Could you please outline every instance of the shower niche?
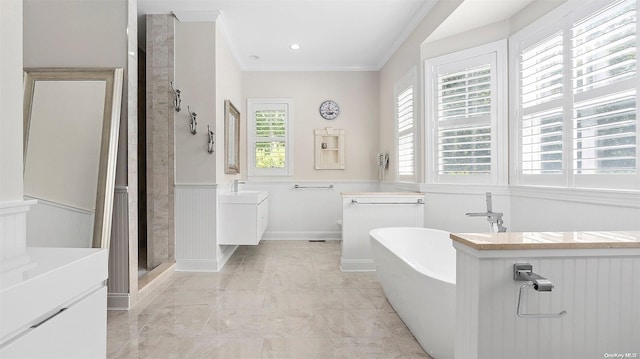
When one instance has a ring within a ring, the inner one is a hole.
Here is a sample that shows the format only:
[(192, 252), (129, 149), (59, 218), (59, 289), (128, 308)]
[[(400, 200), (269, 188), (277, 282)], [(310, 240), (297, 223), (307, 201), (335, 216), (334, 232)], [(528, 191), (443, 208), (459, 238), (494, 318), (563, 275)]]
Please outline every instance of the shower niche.
[(342, 129), (336, 129), (328, 127), (324, 129), (314, 129), (315, 139), (314, 145), (315, 147), (315, 169), (319, 170), (336, 169), (340, 170), (345, 169), (345, 156), (344, 152), (345, 140), (345, 131)]

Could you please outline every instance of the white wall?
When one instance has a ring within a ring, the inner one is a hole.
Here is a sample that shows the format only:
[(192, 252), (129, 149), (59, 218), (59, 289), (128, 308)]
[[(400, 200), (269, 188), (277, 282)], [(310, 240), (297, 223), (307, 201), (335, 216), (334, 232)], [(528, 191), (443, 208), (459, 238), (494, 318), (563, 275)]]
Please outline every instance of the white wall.
[(23, 57), (22, 53), (23, 11), (22, 0), (1, 0), (0, 5), (0, 47), (2, 51), (0, 55), (0, 100), (0, 165), (2, 169), (0, 173), (0, 201), (21, 201), (23, 194), (22, 174), (23, 162), (22, 156), (23, 142), (23, 127), (22, 92), (23, 82), (22, 65)]
[[(418, 89), (414, 95), (422, 102), (423, 74), (420, 50), (420, 46), (432, 31), (433, 32), (464, 0), (452, 0), (450, 1), (438, 1), (413, 32), (382, 68), (379, 73), (379, 86), (378, 109), (380, 122), (379, 127), (380, 138), (379, 145), (379, 151), (390, 154), (390, 164), (385, 176), (386, 180), (391, 181), (395, 180), (394, 163), (396, 156), (395, 142), (394, 99), (394, 85), (399, 80), (413, 67), (417, 68)], [(416, 170), (418, 174), (418, 179), (422, 179), (421, 172), (423, 167), (421, 154), (424, 147), (421, 140), (415, 150), (418, 157)], [(419, 109), (419, 118), (423, 118), (422, 109)], [(417, 137), (422, 139), (422, 134)]]
[[(207, 153), (207, 124), (215, 129), (216, 124), (217, 108), (223, 105), (216, 101), (216, 89), (215, 58), (216, 54), (215, 31), (215, 22), (175, 22), (175, 87), (181, 90), (182, 110), (174, 114), (175, 122), (175, 152), (176, 184), (213, 184), (216, 180), (216, 156)], [(197, 115), (197, 135), (192, 135), (189, 129), (190, 117), (187, 109), (188, 105)]]
[[(225, 151), (224, 101), (229, 100), (240, 111), (242, 103), (242, 73), (239, 66), (236, 61), (231, 50), (222, 20), (218, 19), (216, 23), (215, 39), (216, 49), (215, 57), (216, 83), (215, 95), (216, 101), (215, 128), (216, 150), (216, 183), (225, 183), (241, 176), (239, 174), (225, 174), (225, 163), (226, 149)], [(240, 158), (241, 166), (247, 163), (241, 159), (246, 158), (246, 146), (240, 145)], [(240, 130), (241, 134), (246, 128), (246, 113), (241, 113)]]
[[(128, 8), (127, 0), (96, 0), (92, 1), (74, 0), (24, 0), (24, 67), (116, 67), (127, 68), (127, 31)], [(116, 185), (127, 185), (127, 100), (122, 105), (116, 177)], [(127, 86), (123, 86), (123, 99), (127, 98)]]
[[(293, 114), (294, 154), (293, 179), (302, 180), (360, 180), (377, 179), (377, 169), (375, 157), (378, 152), (378, 73), (374, 72), (244, 72), (242, 77), (243, 99), (241, 113), (246, 114), (246, 98), (293, 98)], [(322, 129), (326, 127), (340, 128), (345, 130), (346, 170), (314, 170), (314, 129)], [(328, 98), (336, 101), (340, 107), (340, 114), (334, 121), (323, 120), (319, 113), (319, 105)], [(240, 145), (246, 148), (246, 137)], [(247, 168), (243, 166), (243, 174)]]

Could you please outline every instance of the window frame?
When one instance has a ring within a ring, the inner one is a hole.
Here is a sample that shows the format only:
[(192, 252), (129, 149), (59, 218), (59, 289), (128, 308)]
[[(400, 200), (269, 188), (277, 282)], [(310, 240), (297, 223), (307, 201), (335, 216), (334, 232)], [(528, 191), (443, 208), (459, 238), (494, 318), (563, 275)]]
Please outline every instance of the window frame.
[[(574, 1), (569, 1), (511, 36), (509, 40), (509, 61), (510, 133), (511, 153), (515, 154), (510, 161), (510, 174), (511, 182), (517, 185), (580, 188), (596, 188), (610, 190), (640, 190), (640, 113), (638, 109), (640, 102), (640, 77), (637, 72), (640, 67), (638, 61), (640, 57), (640, 35), (636, 39), (636, 76), (631, 80), (635, 82), (636, 114), (636, 174), (574, 174), (574, 123), (575, 119), (573, 114), (581, 98), (598, 98), (602, 96), (582, 93), (574, 94), (572, 84), (572, 63), (573, 59), (572, 30), (575, 24), (586, 19), (602, 10), (615, 4), (621, 0), (608, 1), (586, 4)], [(563, 47), (563, 97), (562, 101), (563, 127), (563, 170), (561, 174), (524, 174), (522, 167), (522, 141), (521, 132), (523, 110), (521, 101), (520, 74), (520, 56), (523, 50), (553, 34), (562, 31)], [(619, 82), (589, 91), (596, 93), (603, 93), (602, 88), (616, 93), (627, 91), (632, 87), (624, 86), (629, 80)], [(636, 35), (640, 25), (640, 3), (636, 0)]]
[[(507, 184), (508, 176), (508, 129), (507, 125), (508, 101), (506, 101), (508, 85), (507, 60), (507, 40), (504, 39), (452, 53), (424, 60), (424, 81), (425, 135), (426, 143), (425, 148), (426, 184), (465, 184), (496, 185)], [(491, 169), (490, 174), (452, 175), (439, 175), (438, 163), (437, 102), (438, 71), (436, 67), (443, 66), (454, 69), (454, 64), (464, 65), (477, 64), (479, 59), (488, 59), (491, 66), (491, 113), (490, 117), (491, 137)]]
[[(414, 66), (399, 80), (394, 84), (394, 95), (393, 99), (394, 109), (394, 129), (395, 167), (395, 173), (397, 181), (412, 182), (417, 182), (418, 176), (418, 156), (419, 152), (418, 145), (418, 137), (419, 115), (418, 117), (419, 96), (417, 91), (418, 87), (417, 78), (417, 68)], [(400, 175), (400, 153), (399, 142), (401, 134), (399, 128), (398, 103), (398, 96), (410, 88), (412, 89), (412, 100), (413, 104), (412, 119), (412, 130), (404, 131), (402, 134), (412, 134), (413, 144), (413, 171), (412, 175)]]
[[(266, 177), (289, 176), (293, 175), (293, 144), (293, 99), (289, 98), (247, 98), (247, 131), (248, 177)], [(285, 135), (283, 139), (285, 143), (285, 166), (282, 168), (258, 168), (255, 166), (256, 162), (255, 145), (261, 137), (256, 136), (256, 118), (255, 114), (257, 110), (272, 108), (275, 106), (284, 106), (286, 111), (285, 120)]]

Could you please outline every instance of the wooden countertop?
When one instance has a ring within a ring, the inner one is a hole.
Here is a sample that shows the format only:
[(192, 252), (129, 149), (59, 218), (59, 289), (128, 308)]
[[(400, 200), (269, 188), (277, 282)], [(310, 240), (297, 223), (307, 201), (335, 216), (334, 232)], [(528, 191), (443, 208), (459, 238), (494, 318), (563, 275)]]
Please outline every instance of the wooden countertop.
[(451, 233), (450, 238), (455, 241), (478, 250), (512, 250), (535, 249), (592, 249), (615, 248), (640, 248), (640, 231), (588, 231), (586, 232), (518, 232), (496, 233)]

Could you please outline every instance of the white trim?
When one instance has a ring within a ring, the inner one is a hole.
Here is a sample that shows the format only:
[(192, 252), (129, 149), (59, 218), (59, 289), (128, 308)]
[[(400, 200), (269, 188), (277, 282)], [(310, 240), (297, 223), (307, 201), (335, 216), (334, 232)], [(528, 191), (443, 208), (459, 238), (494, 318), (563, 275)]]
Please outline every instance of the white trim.
[(512, 197), (517, 197), (543, 199), (559, 201), (620, 207), (631, 208), (640, 208), (640, 191), (628, 190), (602, 190), (575, 188), (542, 187), (528, 186), (518, 186), (514, 185), (510, 187), (510, 193)]
[(39, 204), (57, 208), (64, 210), (73, 212), (89, 216), (93, 216), (96, 212), (89, 210), (85, 209), (71, 206), (64, 204), (43, 199), (31, 196), (26, 196), (25, 194), (25, 198), (29, 198), (33, 201), (32, 205), (37, 203)]
[[(487, 192), (492, 192), (492, 194), (501, 195), (510, 195), (510, 187), (506, 185), (494, 185), (472, 184), (427, 184), (421, 183), (419, 191), (427, 194), (431, 193), (442, 194), (483, 194)], [(427, 196), (427, 203), (429, 199)]]
[(107, 310), (129, 310), (131, 307), (131, 297), (129, 293), (107, 293)]
[(340, 264), (340, 268), (342, 272), (367, 272), (376, 271), (376, 267), (375, 263), (373, 259), (352, 259), (346, 260), (341, 257)]
[(38, 202), (36, 199), (30, 199), (28, 200), (2, 201), (0, 201), (0, 215), (5, 215), (22, 213), (30, 211), (30, 207)]
[(384, 67), (389, 60), (398, 50), (415, 30), (429, 12), (438, 1), (433, 0), (424, 2), (422, 6), (415, 12), (414, 16), (407, 24), (392, 46), (388, 48), (387, 51), (378, 64), (375, 71), (378, 71)]
[(341, 230), (329, 231), (271, 231), (267, 230), (264, 234), (262, 239), (267, 241), (272, 240), (312, 240), (316, 239), (333, 240), (341, 240)]

